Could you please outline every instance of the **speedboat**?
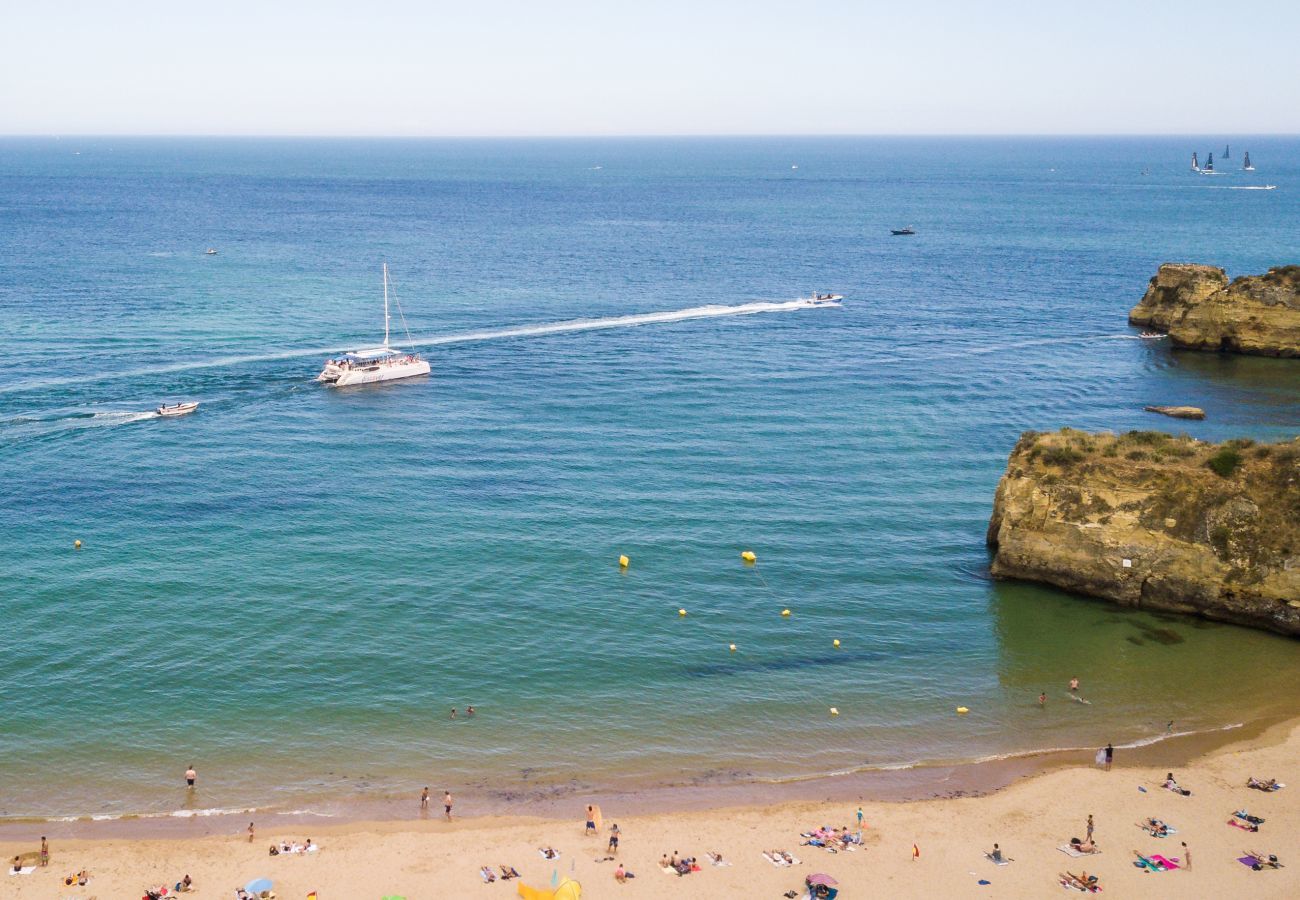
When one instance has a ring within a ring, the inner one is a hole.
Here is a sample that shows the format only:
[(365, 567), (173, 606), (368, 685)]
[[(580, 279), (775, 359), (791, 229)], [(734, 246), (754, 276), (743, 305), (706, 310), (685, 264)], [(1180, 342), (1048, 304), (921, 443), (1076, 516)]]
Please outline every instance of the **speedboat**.
[(218, 249), (209, 247), (205, 251), (205, 255), (218, 255)]
[(1167, 335), (1163, 333), (1150, 331), (1143, 331), (1137, 336), (1141, 339), (1148, 340), (1158, 340), (1167, 337)]
[(162, 417), (174, 417), (183, 416), (195, 412), (199, 406), (199, 402), (180, 402), (173, 405), (163, 405), (156, 408), (157, 414)]
[[(417, 353), (390, 348), (389, 340), (390, 323), (389, 308), (389, 289), (388, 270), (385, 262), (383, 268), (385, 336), (383, 346), (352, 351), (328, 360), (316, 380), (323, 383), (339, 387), (401, 379), (430, 374), (430, 364)], [(409, 329), (406, 335), (410, 341)]]
[(915, 230), (910, 226), (900, 229), (891, 229), (891, 234), (895, 236), (912, 235), (916, 234)]
[(844, 299), (842, 295), (829, 293), (825, 294), (813, 293), (810, 297), (799, 297), (796, 302), (804, 307), (813, 308), (831, 306), (839, 306)]

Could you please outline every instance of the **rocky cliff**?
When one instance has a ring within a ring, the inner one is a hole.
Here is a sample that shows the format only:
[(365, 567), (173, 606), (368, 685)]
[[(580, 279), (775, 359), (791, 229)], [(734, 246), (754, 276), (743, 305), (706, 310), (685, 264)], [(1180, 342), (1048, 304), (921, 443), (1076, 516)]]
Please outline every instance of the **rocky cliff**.
[(991, 572), (995, 577), (1034, 580), (1129, 606), (1183, 612), (1300, 636), (1300, 438), (1279, 444), (1257, 444), (1246, 439), (1212, 444), (1152, 431), (1092, 434), (1067, 429), (1050, 434), (1024, 433), (1013, 452), (997, 489), (987, 539), (995, 553)]
[(1282, 357), (1300, 357), (1300, 265), (1274, 268), (1264, 275), (1240, 277), (1230, 282), (1222, 268), (1189, 264), (1163, 264), (1138, 305), (1130, 311), (1129, 323), (1167, 332), (1174, 347)]

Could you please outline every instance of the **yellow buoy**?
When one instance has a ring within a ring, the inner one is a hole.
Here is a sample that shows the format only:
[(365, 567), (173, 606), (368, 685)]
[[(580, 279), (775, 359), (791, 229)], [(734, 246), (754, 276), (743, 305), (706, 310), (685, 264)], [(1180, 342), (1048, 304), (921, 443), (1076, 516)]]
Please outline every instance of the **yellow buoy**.
[(834, 647), (838, 648), (842, 645), (839, 639), (834, 639), (833, 644)]
[(787, 608), (782, 610), (781, 615), (784, 617), (788, 617), (791, 615), (791, 611)]
[(745, 562), (752, 563), (756, 561), (756, 556), (754, 552), (749, 550), (741, 552), (741, 557)]
[(74, 541), (74, 548), (76, 549), (80, 549), (82, 545), (82, 542), (78, 539)]
[(838, 716), (840, 711), (835, 707), (830, 707), (830, 714), (833, 716)]
[(630, 562), (629, 557), (625, 555), (620, 555), (619, 560), (619, 566), (622, 568), (627, 568)]
[(687, 611), (683, 608), (679, 608), (678, 613), (679, 617), (683, 617), (687, 615)]
[(964, 706), (960, 706), (956, 708), (956, 713), (963, 715), (967, 714), (970, 710)]
[(735, 644), (733, 643), (729, 645), (729, 648), (731, 652), (736, 652), (737, 648)]

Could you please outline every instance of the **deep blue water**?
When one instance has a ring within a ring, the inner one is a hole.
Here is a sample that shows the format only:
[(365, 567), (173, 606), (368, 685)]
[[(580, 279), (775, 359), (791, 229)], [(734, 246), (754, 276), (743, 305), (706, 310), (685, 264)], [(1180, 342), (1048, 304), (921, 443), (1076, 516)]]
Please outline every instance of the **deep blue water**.
[[(648, 783), (739, 773), (768, 777), (1147, 738), (1173, 719), (1191, 729), (1240, 721), (1242, 693), (1285, 697), (1298, 682), (1293, 642), (1229, 627), (1155, 619), (1032, 587), (989, 583), (983, 539), (994, 486), (1023, 429), (1177, 428), (1204, 438), (1293, 436), (1300, 427), (1300, 367), (1295, 362), (1188, 354), (1136, 338), (1124, 319), (1161, 261), (1206, 261), (1241, 275), (1300, 260), (1300, 139), (1222, 137), (1186, 139), (820, 139), (463, 141), (0, 139), (0, 327), (9, 355), (0, 390), (0, 816), (171, 809), (178, 772), (195, 761), (210, 805), (311, 802), (426, 783)], [(410, 332), (434, 365), (430, 379), (338, 392), (311, 383), (325, 355), (379, 338), (381, 261), (389, 262)], [(1225, 143), (1249, 150), (1259, 171), (1205, 178), (1188, 171), (1189, 154)], [(1038, 710), (1032, 698), (1078, 674), (1094, 706)], [(1146, 403), (1192, 403), (1208, 410), (1205, 423), (1172, 423), (1141, 412)], [(843, 309), (789, 311), (778, 305), (815, 289), (846, 294)], [(160, 401), (201, 400), (200, 413), (174, 422), (144, 416)], [(701, 306), (758, 304), (768, 311), (697, 318)], [(469, 702), (481, 709), (472, 723), (446, 715)], [(1183, 640), (1146, 640), (1155, 624)]]

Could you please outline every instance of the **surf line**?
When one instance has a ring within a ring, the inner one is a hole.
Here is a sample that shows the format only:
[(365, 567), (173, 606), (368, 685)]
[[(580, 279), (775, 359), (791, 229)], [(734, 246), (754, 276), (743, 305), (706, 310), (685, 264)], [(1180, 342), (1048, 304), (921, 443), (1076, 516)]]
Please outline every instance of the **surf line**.
[[(809, 308), (804, 301), (758, 301), (735, 305), (708, 305), (677, 310), (511, 326), (418, 338), (408, 343), (392, 345), (399, 348), (444, 345), (505, 339), (545, 336), (566, 333), (642, 326), (721, 317), (797, 311)], [(340, 352), (340, 344), (332, 347), (304, 349), (289, 349), (279, 352), (254, 355), (226, 356), (143, 369), (96, 373), (95, 380), (100, 381), (189, 371), (254, 363), (289, 360), (317, 356), (327, 356)], [(0, 394), (82, 383), (85, 377), (63, 378), (21, 382), (0, 387)]]

